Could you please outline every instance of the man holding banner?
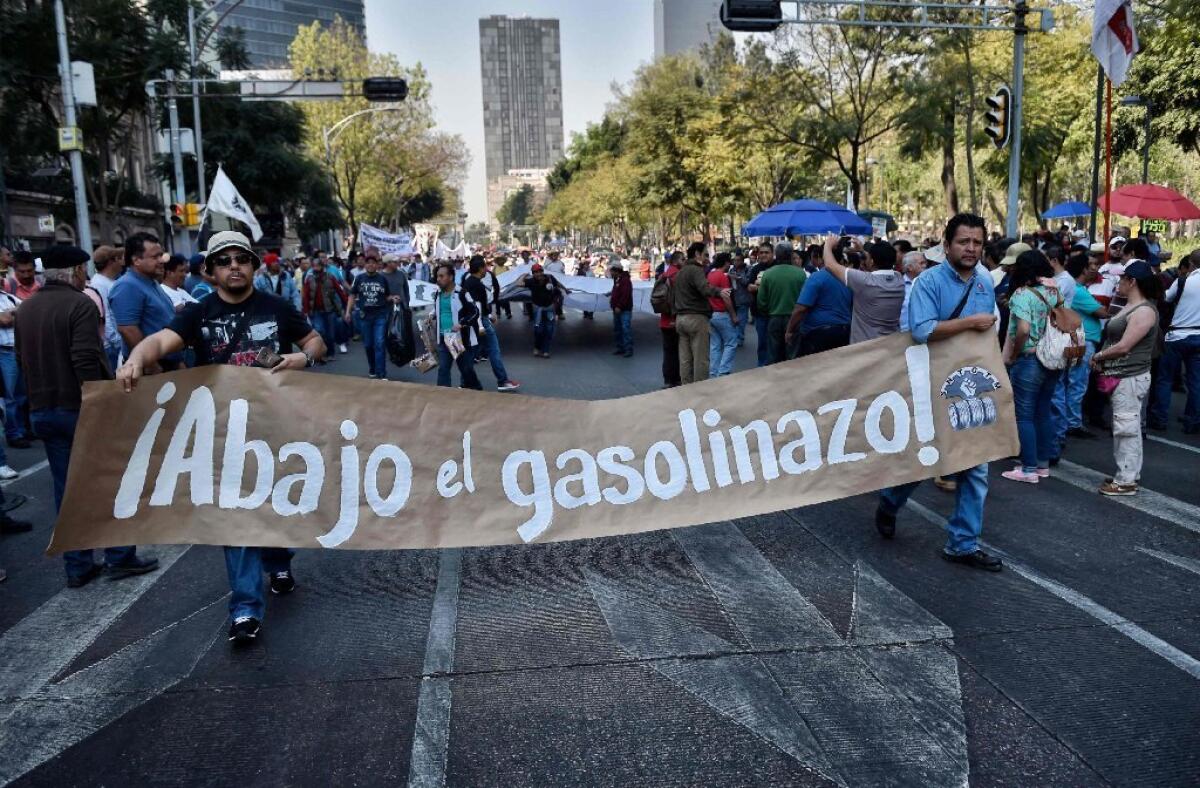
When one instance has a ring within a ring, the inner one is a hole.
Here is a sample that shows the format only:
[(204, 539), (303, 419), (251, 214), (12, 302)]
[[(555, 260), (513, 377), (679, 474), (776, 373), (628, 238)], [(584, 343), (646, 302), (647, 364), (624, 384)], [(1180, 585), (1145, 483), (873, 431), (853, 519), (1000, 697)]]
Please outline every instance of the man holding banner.
[[(920, 275), (913, 283), (909, 306), (912, 337), (918, 343), (943, 341), (962, 333), (991, 331), (995, 322), (995, 293), (976, 270), (986, 237), (986, 226), (982, 217), (970, 214), (958, 214), (949, 221), (944, 234), (946, 261)], [(1002, 560), (984, 552), (977, 546), (983, 523), (983, 510), (988, 488), (988, 464), (984, 463), (957, 473), (957, 495), (955, 511), (946, 524), (948, 535), (942, 556), (945, 560), (989, 571), (1002, 571)], [(883, 539), (891, 539), (895, 536), (896, 515), (921, 482), (914, 482), (882, 490), (876, 514), (876, 527)], [(965, 375), (966, 382), (958, 384), (969, 398), (974, 384)]]
[[(140, 342), (116, 374), (127, 392), (133, 390), (145, 370), (166, 354), (175, 353), (190, 345), (196, 352), (197, 366), (220, 364), (267, 367), (274, 373), (310, 367), (325, 357), (326, 344), (298, 310), (281, 297), (254, 289), (251, 276), (260, 263), (247, 238), (238, 232), (228, 231), (212, 235), (205, 256), (205, 270), (217, 280), (216, 296), (188, 306), (169, 326)], [(265, 610), (263, 571), (269, 572), (271, 593), (288, 594), (296, 587), (290, 564), (294, 551), (285, 548), (225, 547), (225, 559), (231, 591), (229, 640), (240, 643), (252, 642), (258, 635)], [(221, 488), (222, 505), (242, 499), (242, 490)], [(235, 474), (240, 477), (249, 449), (239, 456), (226, 457), (227, 462), (240, 467)], [(300, 352), (286, 353), (293, 345), (300, 347)], [(222, 473), (234, 471), (228, 464)]]

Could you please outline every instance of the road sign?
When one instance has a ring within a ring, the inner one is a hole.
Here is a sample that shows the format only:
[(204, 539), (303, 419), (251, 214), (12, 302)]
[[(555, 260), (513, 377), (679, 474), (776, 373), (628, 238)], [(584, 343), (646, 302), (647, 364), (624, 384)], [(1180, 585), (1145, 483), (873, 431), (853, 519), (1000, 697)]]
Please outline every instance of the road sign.
[(54, 231), (55, 227), (54, 219), (53, 215), (40, 215), (37, 220), (39, 232), (48, 233)]

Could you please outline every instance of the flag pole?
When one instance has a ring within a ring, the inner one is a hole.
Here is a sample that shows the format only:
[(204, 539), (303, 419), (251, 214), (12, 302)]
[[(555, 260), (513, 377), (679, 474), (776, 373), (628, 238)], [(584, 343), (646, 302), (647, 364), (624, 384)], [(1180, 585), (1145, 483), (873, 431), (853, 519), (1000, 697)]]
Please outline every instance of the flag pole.
[(1092, 177), (1090, 206), (1091, 210), (1088, 231), (1092, 242), (1097, 241), (1097, 202), (1099, 195), (1099, 183), (1100, 153), (1102, 137), (1102, 123), (1104, 110), (1105, 76), (1102, 65), (1098, 64), (1096, 85), (1093, 154), (1092, 161)]
[(1112, 175), (1112, 82), (1110, 78), (1106, 82), (1106, 143), (1105, 166), (1105, 191), (1104, 224), (1104, 255), (1103, 260), (1107, 263), (1109, 259), (1109, 250), (1108, 241), (1110, 234)]

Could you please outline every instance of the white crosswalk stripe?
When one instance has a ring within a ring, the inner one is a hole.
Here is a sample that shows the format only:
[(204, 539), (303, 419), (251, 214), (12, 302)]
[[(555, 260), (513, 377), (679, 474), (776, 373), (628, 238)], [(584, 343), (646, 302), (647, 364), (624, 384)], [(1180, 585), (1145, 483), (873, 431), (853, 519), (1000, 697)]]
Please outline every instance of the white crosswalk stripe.
[[(980, 547), (1004, 559), (1006, 571), (1011, 571), (1045, 590), (1084, 613), (1098, 620), (1194, 677), (1200, 680), (1200, 661), (1083, 594), (1043, 575), (1005, 552), (980, 540)], [(910, 498), (906, 505), (923, 518), (940, 527), (945, 527), (946, 520), (934, 511)]]
[(1175, 441), (1155, 435), (1145, 435), (1146, 439), (1157, 443), (1188, 451), (1195, 453), (1200, 454), (1200, 447)]
[[(1195, 533), (1200, 533), (1200, 507), (1145, 488), (1141, 486), (1135, 495), (1110, 497), (1106, 499), (1150, 515)], [(1106, 478), (1105, 474), (1066, 460), (1061, 460), (1058, 466), (1052, 470), (1051, 478), (1056, 479), (1099, 496), (1097, 491)]]

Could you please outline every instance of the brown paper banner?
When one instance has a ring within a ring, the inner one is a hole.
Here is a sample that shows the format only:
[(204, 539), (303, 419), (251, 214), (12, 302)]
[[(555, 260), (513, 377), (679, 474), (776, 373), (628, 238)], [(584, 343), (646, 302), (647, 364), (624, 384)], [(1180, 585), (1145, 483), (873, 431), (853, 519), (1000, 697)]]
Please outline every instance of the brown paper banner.
[(293, 372), (271, 375), (261, 370), (220, 366), (146, 378), (131, 395), (114, 382), (86, 384), (64, 503), (49, 552), (126, 544), (190, 544), (391, 549), (479, 546), (592, 538), (693, 525), (808, 505), (959, 470), (1016, 453), (1018, 445), (1010, 389), (993, 332), (971, 332), (947, 341), (915, 346), (906, 333), (799, 360), (641, 396), (584, 403)]

